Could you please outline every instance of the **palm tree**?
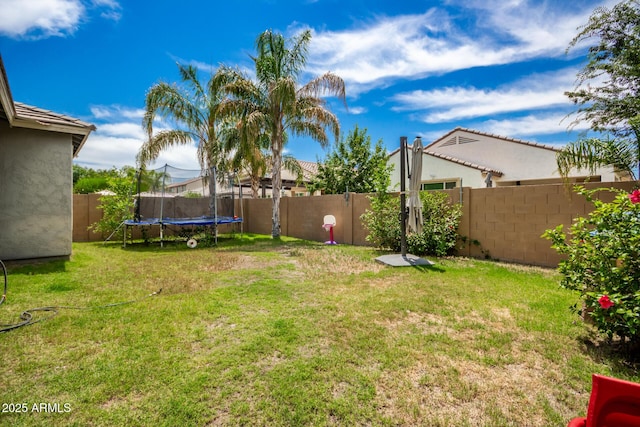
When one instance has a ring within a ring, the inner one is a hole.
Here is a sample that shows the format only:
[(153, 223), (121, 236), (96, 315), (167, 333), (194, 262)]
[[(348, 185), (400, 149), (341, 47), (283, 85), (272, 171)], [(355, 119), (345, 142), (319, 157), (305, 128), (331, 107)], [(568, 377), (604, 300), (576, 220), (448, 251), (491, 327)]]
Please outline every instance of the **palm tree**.
[(233, 98), (229, 101), (229, 107), (240, 116), (239, 135), (242, 142), (258, 144), (263, 138), (268, 137), (271, 154), (272, 182), (272, 238), (280, 238), (280, 212), (281, 170), (283, 158), (283, 151), (288, 135), (310, 137), (324, 146), (328, 145), (327, 126), (332, 130), (337, 141), (339, 137), (340, 129), (338, 118), (330, 112), (322, 95), (336, 95), (345, 103), (345, 86), (343, 80), (335, 74), (328, 72), (301, 86), (298, 80), (306, 62), (307, 50), (311, 37), (310, 31), (305, 31), (287, 40), (281, 35), (268, 30), (258, 36), (256, 43), (257, 56), (252, 58), (255, 64), (256, 74), (255, 82), (235, 69), (225, 68), (229, 82), (226, 89)]
[(638, 165), (638, 139), (630, 138), (588, 138), (569, 143), (560, 151), (556, 154), (556, 159), (560, 175), (566, 178), (569, 174), (572, 168), (587, 169), (592, 176), (598, 167), (613, 166), (614, 170), (627, 176), (634, 181), (638, 178), (634, 172), (635, 167)]
[[(172, 146), (196, 143), (198, 150), (198, 158), (201, 168), (206, 173), (215, 166), (221, 173), (226, 171), (227, 165), (226, 153), (218, 138), (219, 131), (224, 122), (221, 107), (226, 97), (224, 89), (226, 73), (215, 72), (204, 87), (198, 79), (196, 67), (177, 64), (184, 87), (161, 82), (151, 87), (147, 93), (145, 103), (145, 114), (143, 120), (143, 127), (148, 135), (148, 139), (142, 146), (138, 154), (138, 163), (143, 167), (148, 162), (157, 158), (160, 152)], [(176, 125), (176, 129), (162, 130), (154, 134), (153, 125), (157, 116), (170, 120)], [(214, 194), (215, 183), (213, 179), (213, 174), (209, 174), (209, 194)], [(213, 210), (213, 199), (209, 206)]]

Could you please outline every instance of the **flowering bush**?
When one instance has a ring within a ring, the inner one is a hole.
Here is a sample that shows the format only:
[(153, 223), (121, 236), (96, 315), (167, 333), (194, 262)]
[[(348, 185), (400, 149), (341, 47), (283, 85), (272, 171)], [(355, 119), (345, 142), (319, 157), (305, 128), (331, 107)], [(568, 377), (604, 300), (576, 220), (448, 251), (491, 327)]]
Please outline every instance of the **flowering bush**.
[(628, 339), (637, 344), (640, 340), (640, 191), (636, 190), (630, 194), (614, 189), (607, 189), (617, 194), (610, 204), (594, 198), (594, 194), (603, 189), (589, 190), (577, 186), (577, 193), (584, 195), (596, 208), (586, 217), (577, 218), (572, 225), (568, 236), (564, 233), (562, 225), (546, 232), (542, 235), (552, 241), (552, 247), (562, 254), (566, 255), (566, 260), (560, 262), (559, 270), (562, 275), (561, 285), (566, 288), (579, 291), (584, 306), (577, 312), (584, 316), (589, 316), (599, 331), (612, 338), (616, 335), (624, 342)]

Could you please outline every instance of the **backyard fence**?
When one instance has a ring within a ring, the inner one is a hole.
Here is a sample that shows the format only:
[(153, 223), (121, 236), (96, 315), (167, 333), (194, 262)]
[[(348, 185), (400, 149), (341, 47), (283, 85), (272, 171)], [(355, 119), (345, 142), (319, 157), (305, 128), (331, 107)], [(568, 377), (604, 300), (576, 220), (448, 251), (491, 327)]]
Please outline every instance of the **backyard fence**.
[[(550, 242), (540, 236), (547, 230), (563, 223), (566, 228), (579, 216), (585, 216), (593, 207), (583, 196), (575, 194), (571, 189), (561, 184), (549, 185), (501, 187), (475, 189), (463, 188), (445, 190), (452, 203), (461, 203), (463, 210), (459, 231), (460, 235), (466, 237), (466, 243), (458, 248), (459, 255), (482, 258), (487, 257), (509, 262), (550, 267), (556, 267), (561, 258), (550, 246)], [(360, 220), (361, 215), (370, 207), (369, 195), (350, 193), (346, 195), (334, 195), (282, 198), (280, 207), (282, 235), (317, 241), (328, 241), (328, 232), (322, 227), (324, 215), (333, 215), (336, 219), (334, 230), (334, 240), (341, 244), (368, 245), (366, 240), (367, 232)], [(90, 231), (87, 227), (100, 219), (99, 195), (74, 195), (74, 218), (73, 241), (103, 241), (106, 236)], [(271, 234), (272, 199), (243, 199), (241, 207), (239, 199), (235, 201), (236, 214), (243, 217), (242, 231), (263, 234)], [(208, 199), (175, 198), (167, 207), (172, 211), (164, 216), (199, 216), (208, 209)], [(587, 188), (616, 188), (631, 191), (634, 186), (633, 182), (585, 184)], [(159, 216), (155, 211), (158, 201), (151, 198), (141, 203), (142, 216)], [(614, 197), (610, 192), (600, 192), (598, 196), (608, 201)], [(238, 231), (241, 227), (236, 224), (227, 228)]]

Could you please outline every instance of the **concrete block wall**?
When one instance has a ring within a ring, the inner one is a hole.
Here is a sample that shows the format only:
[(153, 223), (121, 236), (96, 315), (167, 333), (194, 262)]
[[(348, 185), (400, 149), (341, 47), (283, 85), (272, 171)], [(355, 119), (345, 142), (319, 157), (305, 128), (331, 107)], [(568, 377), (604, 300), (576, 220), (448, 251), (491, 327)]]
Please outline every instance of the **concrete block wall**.
[[(569, 188), (561, 184), (549, 185), (503, 187), (472, 189), (468, 188), (445, 190), (451, 203), (462, 203), (463, 213), (458, 231), (460, 235), (466, 237), (466, 243), (459, 248), (459, 255), (481, 258), (488, 257), (504, 261), (551, 267), (555, 267), (561, 259), (548, 240), (541, 237), (545, 230), (564, 224), (566, 230), (577, 216), (585, 216), (593, 206)], [(322, 242), (329, 239), (329, 233), (322, 228), (324, 215), (332, 214), (337, 218), (333, 237), (339, 244), (368, 245), (366, 239), (367, 231), (361, 224), (360, 217), (370, 206), (369, 195), (350, 193), (348, 198), (343, 195), (334, 195), (281, 198), (281, 235)], [(243, 217), (242, 231), (271, 235), (272, 221), (272, 199), (236, 199), (235, 214)], [(173, 203), (165, 204), (165, 216), (200, 216), (209, 209), (207, 199), (174, 199)], [(74, 241), (101, 240), (94, 234), (86, 233), (87, 224), (80, 221), (96, 221), (101, 212), (91, 214), (91, 204), (84, 214), (74, 214)], [(587, 188), (614, 187), (629, 191), (633, 190), (634, 182), (586, 184)], [(159, 200), (151, 201), (144, 200), (143, 205), (143, 216), (151, 216), (144, 211), (154, 212), (157, 206), (149, 207), (146, 203), (157, 204)], [(609, 201), (613, 198), (612, 193), (604, 191), (597, 194), (602, 200)]]

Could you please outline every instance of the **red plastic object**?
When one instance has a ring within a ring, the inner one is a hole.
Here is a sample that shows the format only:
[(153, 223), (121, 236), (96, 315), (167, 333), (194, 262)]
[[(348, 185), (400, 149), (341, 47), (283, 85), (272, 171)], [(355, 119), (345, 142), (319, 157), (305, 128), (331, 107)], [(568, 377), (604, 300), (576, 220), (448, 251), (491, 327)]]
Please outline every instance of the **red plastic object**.
[(640, 384), (595, 374), (592, 375), (592, 388), (586, 417), (574, 418), (568, 423), (568, 427), (640, 427)]

